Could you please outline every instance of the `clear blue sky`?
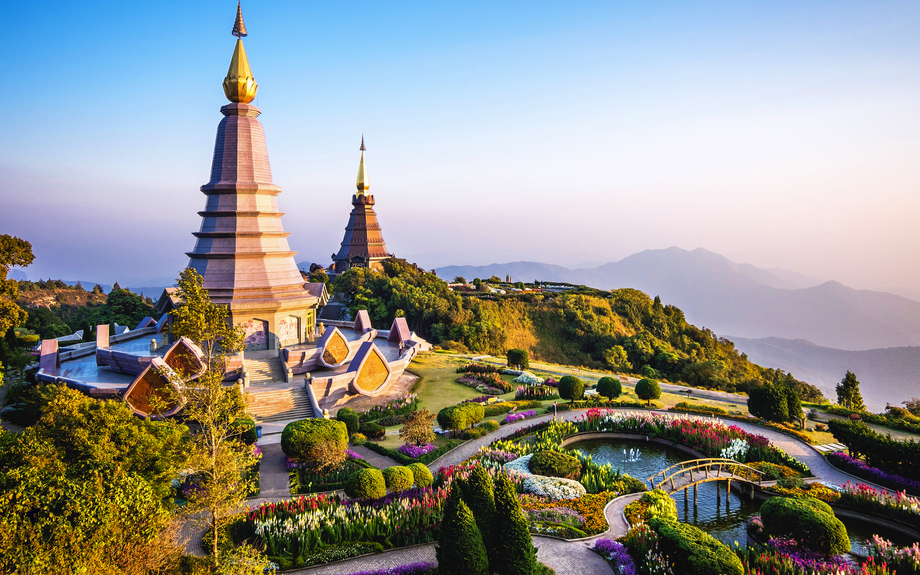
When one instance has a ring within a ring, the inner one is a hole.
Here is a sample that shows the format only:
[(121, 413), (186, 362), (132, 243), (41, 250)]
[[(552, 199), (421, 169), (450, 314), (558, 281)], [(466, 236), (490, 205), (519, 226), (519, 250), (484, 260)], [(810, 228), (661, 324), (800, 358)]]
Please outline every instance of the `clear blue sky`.
[[(278, 2), (248, 1), (242, 5), (249, 36), (244, 40), (256, 80), (275, 181), (285, 192), (278, 198), (298, 261), (327, 261), (340, 242), (351, 204), (361, 133), (367, 136), (369, 174), (388, 248), (427, 268), (525, 259), (565, 265), (613, 261), (647, 248), (702, 247), (753, 265), (782, 267), (859, 287), (898, 286), (920, 290), (920, 2), (567, 3), (515, 2), (418, 3)], [(31, 240), (38, 256), (28, 275), (155, 286), (185, 267), (206, 198), (197, 190), (208, 178), (219, 109), (225, 102), (220, 85), (232, 54), (235, 2), (227, 1), (162, 2), (16, 2), (5, 6), (0, 69), (7, 93), (4, 126), (0, 133), (0, 231)]]

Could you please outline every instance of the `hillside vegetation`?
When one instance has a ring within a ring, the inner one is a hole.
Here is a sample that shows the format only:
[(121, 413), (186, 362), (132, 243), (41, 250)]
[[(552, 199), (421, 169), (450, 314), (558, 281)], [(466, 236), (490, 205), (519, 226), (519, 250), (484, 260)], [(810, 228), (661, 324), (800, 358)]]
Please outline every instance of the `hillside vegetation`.
[(456, 350), (502, 355), (510, 348), (525, 348), (536, 359), (556, 363), (589, 367), (681, 381), (689, 385), (729, 391), (743, 391), (770, 382), (782, 381), (795, 387), (804, 400), (822, 400), (821, 392), (779, 370), (764, 368), (752, 363), (727, 340), (716, 336), (712, 331), (689, 324), (681, 310), (635, 289), (605, 291), (582, 287), (561, 293), (524, 294), (513, 297), (462, 297), (449, 289), (445, 281), (402, 260), (385, 260), (383, 273), (356, 267), (338, 277), (334, 289), (352, 315), (361, 309), (367, 309), (376, 325), (388, 325), (395, 317), (404, 316), (413, 330), (443, 347)]

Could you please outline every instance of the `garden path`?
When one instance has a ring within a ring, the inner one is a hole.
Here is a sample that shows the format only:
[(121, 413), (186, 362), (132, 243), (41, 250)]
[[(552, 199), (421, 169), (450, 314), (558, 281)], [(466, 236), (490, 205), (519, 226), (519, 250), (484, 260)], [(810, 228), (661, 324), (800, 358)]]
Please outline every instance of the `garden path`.
[(290, 497), (290, 489), (289, 472), (285, 469), (286, 457), (279, 444), (272, 443), (267, 445), (260, 445), (263, 454), (260, 466), (260, 497), (266, 498), (275, 497)]
[(387, 551), (383, 553), (350, 559), (331, 564), (285, 572), (286, 574), (299, 575), (345, 575), (365, 571), (378, 570), (398, 567), (418, 562), (427, 562), (436, 563), (435, 550), (435, 543), (405, 548), (400, 548)]
[(363, 446), (352, 446), (350, 449), (361, 456), (366, 462), (381, 470), (385, 469), (392, 466), (397, 466), (401, 464), (387, 456), (377, 453), (362, 445)]

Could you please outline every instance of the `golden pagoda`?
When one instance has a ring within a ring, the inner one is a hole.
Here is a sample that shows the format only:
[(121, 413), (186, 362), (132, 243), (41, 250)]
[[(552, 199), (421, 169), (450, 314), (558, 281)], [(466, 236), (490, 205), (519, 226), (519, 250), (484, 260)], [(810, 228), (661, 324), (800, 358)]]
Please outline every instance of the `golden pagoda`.
[(242, 37), (248, 36), (242, 16), (240, 3), (238, 1), (238, 9), (232, 34), (238, 38), (228, 71), (223, 83), (223, 90), (228, 100), (235, 103), (251, 103), (255, 98), (258, 86), (254, 79), (242, 41)]

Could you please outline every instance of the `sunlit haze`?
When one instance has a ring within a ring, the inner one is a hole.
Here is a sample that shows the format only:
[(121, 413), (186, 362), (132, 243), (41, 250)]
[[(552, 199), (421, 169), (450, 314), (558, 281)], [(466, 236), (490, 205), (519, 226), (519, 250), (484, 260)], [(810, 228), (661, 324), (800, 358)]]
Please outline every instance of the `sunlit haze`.
[[(284, 189), (278, 200), (297, 260), (329, 264), (348, 218), (363, 133), (372, 192), (389, 251), (426, 267), (528, 260), (572, 266), (618, 260), (643, 249), (703, 247), (738, 262), (787, 269), (860, 288), (900, 287), (920, 291), (920, 13), (917, 2), (622, 3), (600, 2), (329, 3), (244, 1), (245, 45), (256, 81), (275, 182)], [(0, 231), (32, 241), (36, 258), (27, 275), (130, 285), (161, 285), (187, 264), (206, 199), (198, 190), (208, 179), (220, 107), (226, 103), (221, 86), (236, 41), (230, 34), (236, 8), (231, 1), (164, 2), (18, 2), (5, 5), (2, 72), (6, 94), (6, 119), (0, 134)]]

